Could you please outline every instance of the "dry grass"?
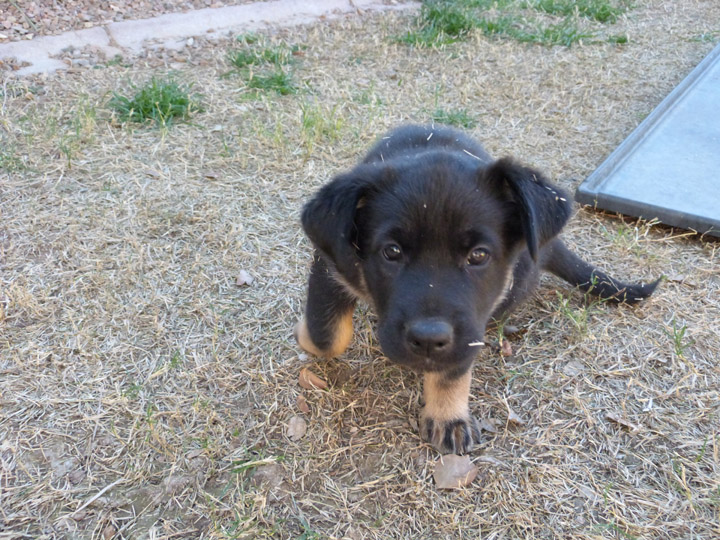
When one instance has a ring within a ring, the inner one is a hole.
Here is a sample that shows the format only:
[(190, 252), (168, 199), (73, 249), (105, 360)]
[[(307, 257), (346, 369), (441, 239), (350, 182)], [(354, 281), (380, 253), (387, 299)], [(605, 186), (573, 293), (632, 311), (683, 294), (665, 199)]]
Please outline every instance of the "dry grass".
[[(439, 50), (418, 50), (394, 44), (389, 37), (407, 30), (411, 16), (372, 16), (277, 33), (270, 40), (307, 45), (294, 71), (302, 93), (247, 100), (241, 79), (223, 77), (229, 43), (185, 49), (178, 75), (204, 95), (205, 112), (167, 130), (114, 124), (106, 107), (111, 92), (165, 73), (163, 55), (152, 54), (133, 63), (5, 84), (0, 107), (0, 538), (488, 538), (608, 538), (711, 539), (720, 536), (719, 320), (720, 256), (717, 242), (579, 209), (565, 236), (578, 252), (625, 278), (669, 277), (652, 300), (636, 308), (583, 304), (581, 295), (552, 278), (509, 322), (526, 331), (512, 336), (514, 357), (484, 351), (475, 370), (472, 407), (477, 417), (498, 419), (498, 429), (473, 457), (481, 476), (464, 491), (439, 492), (431, 479), (438, 455), (416, 436), (419, 378), (384, 361), (372, 332), (372, 312), (358, 311), (354, 346), (339, 360), (312, 368), (337, 384), (329, 391), (302, 391), (296, 382), (300, 368), (311, 361), (298, 354), (290, 330), (301, 312), (310, 250), (297, 221), (305, 197), (334, 174), (353, 163), (378, 134), (401, 121), (429, 119), (437, 107), (470, 111), (478, 122), (473, 131), (495, 155), (510, 154), (541, 168), (570, 189), (591, 171), (713, 47), (700, 37), (717, 31), (718, 3), (640, 1), (617, 28), (630, 36), (630, 44), (547, 48), (479, 38)], [(307, 434), (296, 443), (284, 436), (301, 390), (310, 404)], [(243, 268), (256, 279), (248, 288), (234, 281)], [(506, 424), (508, 405), (527, 422), (523, 425)], [(687, 328), (678, 348), (672, 335)]]

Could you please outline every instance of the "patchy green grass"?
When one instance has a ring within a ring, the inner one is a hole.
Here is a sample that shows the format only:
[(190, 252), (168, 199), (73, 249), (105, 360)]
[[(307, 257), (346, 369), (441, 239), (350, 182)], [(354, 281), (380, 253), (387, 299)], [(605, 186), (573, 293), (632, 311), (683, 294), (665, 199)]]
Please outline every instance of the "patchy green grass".
[(486, 19), (482, 20), (480, 27), (485, 35), (495, 35), (512, 39), (518, 42), (540, 44), (548, 46), (559, 45), (568, 47), (584, 39), (593, 38), (592, 34), (581, 31), (574, 22), (568, 19), (546, 26), (538, 23), (530, 24), (522, 24), (512, 17), (502, 17), (496, 20)]
[(608, 36), (607, 41), (610, 43), (621, 45), (627, 44), (629, 41), (629, 37), (626, 35), (610, 35), (612, 36)]
[(421, 46), (427, 46), (449, 44), (464, 38), (477, 26), (477, 22), (467, 9), (469, 3), (465, 1), (452, 2), (446, 1), (432, 1), (423, 3), (420, 14), (416, 20), (417, 29), (409, 31), (403, 36), (399, 37), (398, 41), (407, 44)]
[(588, 40), (596, 36), (597, 31), (592, 25), (600, 26), (613, 23), (630, 8), (630, 3), (623, 0), (615, 2), (608, 0), (582, 0), (578, 2), (567, 0), (521, 0), (499, 1), (477, 0), (430, 0), (423, 3), (419, 16), (415, 19), (414, 28), (397, 38), (398, 42), (425, 47), (446, 45), (465, 39), (476, 30), (486, 35), (502, 37), (525, 43), (532, 43), (550, 46), (558, 45), (568, 47), (583, 40)]
[(325, 140), (332, 142), (337, 141), (344, 123), (343, 117), (339, 110), (338, 106), (329, 107), (316, 103), (304, 103), (300, 105), (301, 113), (301, 125), (303, 140), (308, 154), (311, 154), (318, 141)]
[(203, 111), (198, 94), (191, 94), (191, 86), (179, 83), (171, 78), (160, 79), (154, 77), (142, 87), (131, 86), (135, 92), (130, 98), (115, 91), (108, 105), (122, 122), (135, 122), (140, 123), (151, 122), (158, 126), (166, 126), (177, 119), (187, 120), (192, 114)]
[(672, 323), (672, 327), (670, 330), (666, 330), (666, 334), (671, 338), (674, 351), (677, 357), (684, 359), (686, 357), (687, 349), (693, 345), (695, 341), (687, 337), (687, 325), (679, 326), (676, 320), (673, 318)]
[(294, 62), (294, 55), (299, 54), (300, 46), (282, 43), (275, 45), (268, 44), (265, 40), (254, 34), (247, 34), (237, 37), (242, 47), (229, 52), (227, 58), (232, 70), (223, 76), (239, 75), (250, 91), (250, 97), (254, 99), (263, 93), (270, 92), (281, 95), (288, 95), (296, 93), (298, 89), (288, 66)]
[(121, 66), (122, 67), (131, 67), (132, 63), (125, 60), (120, 54), (116, 54), (113, 58), (109, 60), (105, 63), (105, 67)]
[(566, 17), (574, 15), (578, 15), (601, 23), (613, 23), (630, 8), (630, 2), (623, 0), (612, 2), (608, 0), (537, 0), (533, 2), (529, 2), (533, 9), (554, 15), (558, 15)]
[(588, 336), (589, 322), (593, 314), (597, 312), (597, 305), (601, 302), (595, 299), (590, 300), (578, 306), (574, 306), (575, 301), (572, 296), (565, 297), (559, 290), (557, 293), (557, 311), (560, 316), (570, 322), (574, 330), (579, 337), (583, 337)]
[(273, 92), (280, 95), (288, 95), (297, 93), (298, 89), (291, 74), (280, 69), (271, 73), (257, 72), (259, 73), (250, 72), (246, 83), (248, 88), (256, 91), (253, 95), (255, 98), (259, 93), (266, 92)]
[(711, 32), (706, 32), (699, 34), (691, 39), (690, 41), (705, 43), (709, 42), (710, 43), (714, 43), (720, 40), (720, 31), (709, 31)]
[(584, 32), (578, 28), (571, 19), (566, 19), (561, 22), (537, 29), (535, 33), (529, 32), (526, 37), (527, 42), (544, 44), (545, 45), (560, 45), (568, 47), (583, 40), (592, 38), (593, 34)]
[(281, 66), (291, 63), (293, 55), (300, 49), (296, 46), (291, 47), (284, 45), (278, 46), (271, 46), (259, 48), (252, 48), (246, 47), (229, 53), (228, 57), (229, 63), (237, 69), (241, 69), (255, 65), (270, 64), (276, 66)]
[(481, 19), (478, 26), (485, 35), (509, 38), (522, 43), (531, 43), (549, 46), (559, 45), (568, 47), (584, 39), (593, 38), (592, 34), (581, 31), (573, 21), (566, 19), (554, 24), (544, 25), (534, 21), (525, 19), (524, 21), (512, 16), (505, 16), (495, 19)]
[(8, 172), (18, 172), (26, 169), (27, 167), (23, 159), (17, 156), (13, 148), (5, 148), (0, 151), (0, 170)]
[(432, 113), (432, 120), (442, 124), (466, 128), (469, 129), (474, 127), (477, 125), (477, 121), (470, 115), (466, 109), (449, 109), (449, 110), (438, 108)]

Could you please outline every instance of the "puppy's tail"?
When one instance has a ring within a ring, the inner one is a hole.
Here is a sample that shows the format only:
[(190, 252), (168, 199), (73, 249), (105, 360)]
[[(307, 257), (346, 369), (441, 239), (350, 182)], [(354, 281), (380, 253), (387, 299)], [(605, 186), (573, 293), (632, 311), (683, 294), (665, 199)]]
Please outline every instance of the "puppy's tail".
[(635, 303), (650, 296), (660, 282), (661, 278), (651, 283), (626, 284), (612, 278), (583, 260), (568, 249), (560, 239), (556, 238), (550, 242), (545, 251), (545, 256), (541, 262), (542, 268), (558, 276), (583, 291), (618, 303), (625, 302), (631, 304)]

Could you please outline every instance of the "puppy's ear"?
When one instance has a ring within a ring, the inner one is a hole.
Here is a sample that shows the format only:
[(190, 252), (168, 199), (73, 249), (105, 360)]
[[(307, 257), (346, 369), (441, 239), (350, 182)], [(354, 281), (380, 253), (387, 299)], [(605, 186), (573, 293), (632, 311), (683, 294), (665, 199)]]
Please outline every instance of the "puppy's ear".
[(357, 282), (360, 275), (358, 265), (359, 261), (357, 244), (359, 232), (355, 218), (358, 208), (364, 205), (367, 197), (372, 195), (389, 173), (371, 165), (361, 165), (349, 173), (337, 176), (329, 183), (320, 189), (304, 207), (301, 219), (304, 230), (316, 248), (329, 259), (343, 276), (351, 282)]
[(514, 236), (524, 236), (530, 256), (536, 261), (540, 247), (559, 233), (571, 215), (572, 207), (569, 196), (561, 189), (551, 184), (537, 171), (521, 166), (508, 157), (497, 161), (485, 171), (486, 180), (507, 199), (513, 204), (517, 213), (517, 221), (510, 224), (510, 233)]

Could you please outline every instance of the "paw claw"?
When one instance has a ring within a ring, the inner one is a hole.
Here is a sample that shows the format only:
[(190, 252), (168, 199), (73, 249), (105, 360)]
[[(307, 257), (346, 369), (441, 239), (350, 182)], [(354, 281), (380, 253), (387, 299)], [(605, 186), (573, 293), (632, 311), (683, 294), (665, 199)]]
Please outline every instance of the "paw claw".
[(420, 424), (420, 432), (423, 439), (431, 444), (439, 451), (443, 453), (461, 454), (471, 451), (474, 445), (480, 442), (480, 429), (476, 419), (471, 416), (464, 418), (445, 421), (438, 421), (426, 416), (421, 415)]

